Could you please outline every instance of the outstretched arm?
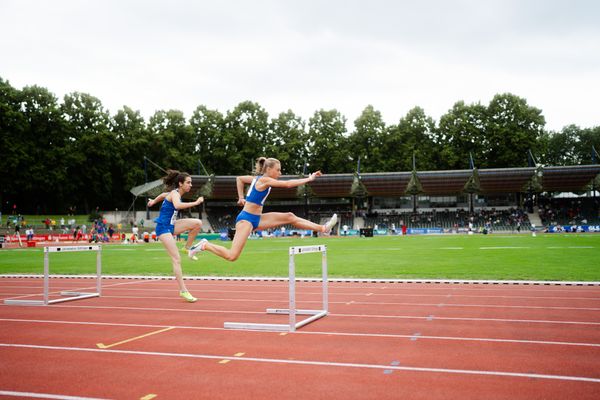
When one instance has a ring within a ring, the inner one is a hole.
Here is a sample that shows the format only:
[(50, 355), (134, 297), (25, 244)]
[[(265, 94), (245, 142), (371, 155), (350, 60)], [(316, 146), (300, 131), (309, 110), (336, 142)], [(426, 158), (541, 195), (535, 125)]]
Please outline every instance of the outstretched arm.
[(148, 202), (148, 207), (151, 207), (157, 203), (165, 199), (169, 192), (163, 192), (155, 198), (153, 199), (149, 199)]
[(178, 210), (184, 209), (191, 208), (200, 204), (204, 201), (204, 199), (201, 195), (196, 201), (190, 202), (182, 202), (180, 194), (176, 191), (174, 191), (171, 196), (171, 200), (175, 208)]
[(260, 178), (262, 186), (278, 187), (285, 188), (291, 188), (300, 186), (315, 180), (318, 177), (323, 175), (321, 171), (317, 171), (311, 174), (307, 178), (297, 179), (282, 181), (278, 180), (268, 177), (264, 177)]

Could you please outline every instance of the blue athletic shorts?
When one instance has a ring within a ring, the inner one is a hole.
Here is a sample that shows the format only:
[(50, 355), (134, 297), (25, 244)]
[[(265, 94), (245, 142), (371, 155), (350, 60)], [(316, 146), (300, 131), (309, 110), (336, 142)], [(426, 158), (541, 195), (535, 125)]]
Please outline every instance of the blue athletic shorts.
[(249, 213), (245, 211), (241, 211), (238, 215), (236, 219), (236, 224), (240, 221), (244, 220), (249, 222), (252, 224), (253, 230), (257, 229), (259, 225), (260, 221), (261, 215), (257, 215)]
[(173, 234), (174, 232), (174, 225), (168, 224), (169, 225), (165, 224), (158, 223), (156, 226), (156, 233), (157, 237), (161, 235), (166, 233), (170, 233)]

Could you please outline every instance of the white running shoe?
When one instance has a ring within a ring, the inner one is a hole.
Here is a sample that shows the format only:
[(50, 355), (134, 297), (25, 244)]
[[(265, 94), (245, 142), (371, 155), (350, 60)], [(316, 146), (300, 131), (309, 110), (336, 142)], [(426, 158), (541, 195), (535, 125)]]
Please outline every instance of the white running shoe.
[(196, 244), (192, 246), (191, 247), (188, 252), (188, 255), (190, 259), (197, 260), (197, 257), (195, 257), (195, 254), (204, 250), (206, 243), (208, 242), (207, 239), (203, 239)]
[(337, 214), (333, 214), (333, 215), (329, 221), (325, 224), (325, 233), (330, 233), (333, 228), (337, 223), (338, 217), (337, 219)]

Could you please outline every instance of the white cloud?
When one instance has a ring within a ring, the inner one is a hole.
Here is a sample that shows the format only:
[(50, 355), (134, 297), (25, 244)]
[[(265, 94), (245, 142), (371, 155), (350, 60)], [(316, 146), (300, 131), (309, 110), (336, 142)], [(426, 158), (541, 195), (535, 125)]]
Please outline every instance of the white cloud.
[(35, 84), (46, 87), (59, 97), (78, 90), (97, 96), (112, 113), (125, 105), (141, 110), (146, 119), (158, 109), (181, 109), (188, 117), (200, 103), (224, 113), (246, 99), (260, 103), (273, 116), (290, 108), (307, 120), (316, 110), (336, 108), (352, 123), (369, 103), (381, 112), (387, 123), (395, 123), (414, 106), (420, 106), (436, 120), (457, 101), (486, 103), (497, 93), (510, 92), (527, 99), (529, 104), (543, 110), (549, 129), (558, 130), (570, 122), (585, 127), (600, 125), (597, 109), (600, 90), (600, 29), (597, 23), (600, 7), (593, 1), (433, 1), (337, 0), (173, 1), (152, 1), (2, 0), (0, 14), (7, 16), (0, 27), (0, 76), (18, 87)]

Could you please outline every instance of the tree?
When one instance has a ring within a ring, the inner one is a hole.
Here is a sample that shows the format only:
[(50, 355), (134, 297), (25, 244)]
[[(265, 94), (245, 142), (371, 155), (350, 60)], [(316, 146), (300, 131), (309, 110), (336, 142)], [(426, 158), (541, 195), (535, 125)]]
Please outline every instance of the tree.
[(148, 128), (151, 147), (148, 152), (148, 157), (155, 162), (164, 167), (192, 173), (196, 170), (199, 155), (197, 149), (194, 132), (190, 125), (188, 125), (182, 111), (176, 110), (168, 110), (170, 111), (158, 110), (149, 118)]
[[(574, 149), (580, 164), (592, 164), (592, 145), (596, 151), (600, 153), (600, 126), (596, 126), (598, 127), (582, 129), (578, 135), (578, 139), (575, 144)], [(600, 164), (600, 160), (596, 155), (595, 162), (596, 164)]]
[(115, 204), (113, 194), (113, 178), (110, 172), (110, 166), (113, 161), (112, 157), (115, 152), (116, 144), (115, 138), (109, 128), (110, 115), (103, 107), (101, 101), (95, 97), (88, 94), (76, 92), (65, 96), (61, 109), (65, 124), (66, 139), (65, 156), (67, 167), (67, 179), (62, 183), (71, 201), (66, 205), (82, 205), (87, 214), (95, 207), (113, 208)]
[(434, 140), (440, 153), (440, 162), (437, 169), (463, 169), (468, 167), (469, 163), (469, 155), (472, 155), (477, 165), (483, 165), (486, 163), (485, 154), (489, 146), (488, 140), (485, 134), (485, 129), (487, 117), (486, 112), (486, 107), (478, 103), (476, 104), (466, 105), (462, 100), (454, 104), (453, 108), (440, 118), (439, 126)]
[(309, 158), (310, 170), (322, 170), (323, 173), (341, 173), (346, 172), (352, 167), (349, 155), (348, 140), (344, 135), (346, 131), (345, 125), (347, 120), (335, 109), (327, 111), (322, 109), (315, 112), (309, 121), (308, 140)]
[(26, 150), (22, 155), (16, 182), (23, 194), (26, 194), (30, 209), (42, 212), (46, 212), (50, 210), (64, 210), (70, 196), (60, 184), (69, 178), (65, 173), (67, 169), (67, 156), (64, 150), (68, 144), (65, 132), (65, 128), (57, 98), (45, 88), (34, 86), (27, 86), (21, 90), (21, 110), (27, 122), (26, 128), (20, 139), (25, 145)]
[(229, 161), (227, 151), (227, 142), (224, 131), (224, 116), (217, 110), (211, 110), (202, 105), (197, 107), (190, 119), (190, 125), (195, 137), (196, 149), (203, 164), (209, 173), (228, 174)]
[(489, 146), (483, 157), (486, 161), (487, 167), (498, 168), (518, 167), (527, 165), (527, 151), (531, 149), (536, 154), (539, 150), (539, 139), (543, 136), (545, 120), (540, 110), (527, 104), (527, 100), (508, 93), (496, 95), (487, 107), (487, 116), (485, 128), (485, 133), (489, 142)]
[[(129, 190), (145, 180), (143, 165), (143, 157), (150, 151), (150, 137), (144, 120), (139, 111), (135, 111), (129, 107), (125, 106), (120, 110), (118, 110), (111, 121), (111, 129), (118, 144), (113, 155), (112, 167), (115, 192), (115, 196), (119, 203), (124, 204), (129, 201)], [(157, 174), (149, 174), (148, 180), (156, 178)]]
[(21, 205), (25, 197), (20, 190), (16, 178), (24, 175), (19, 172), (21, 160), (27, 153), (27, 144), (24, 138), (24, 133), (27, 129), (28, 124), (25, 117), (20, 108), (21, 102), (21, 92), (11, 86), (9, 82), (0, 78), (0, 155), (0, 170), (4, 172), (0, 174), (0, 212), (4, 206), (10, 207), (14, 204)]
[(271, 120), (269, 131), (272, 133), (272, 141), (269, 145), (270, 149), (267, 153), (278, 159), (284, 167), (284, 174), (299, 175), (303, 172), (303, 166), (308, 157), (307, 138), (304, 121), (290, 110), (286, 112), (281, 114), (276, 118)]
[(575, 147), (580, 131), (579, 127), (573, 125), (565, 127), (559, 132), (552, 132), (544, 133), (538, 141), (542, 151), (540, 159), (544, 165), (554, 165), (558, 166), (571, 165), (576, 157)]
[(388, 130), (388, 134), (385, 138), (384, 145), (386, 157), (384, 165), (385, 171), (404, 171), (413, 169), (412, 162), (412, 157), (414, 152), (417, 162), (417, 170), (424, 170), (437, 169), (437, 159), (438, 155), (433, 140), (435, 128), (435, 123), (432, 118), (427, 116), (422, 108), (416, 107), (408, 112), (406, 116), (402, 118), (396, 126), (391, 126)]
[(231, 173), (236, 175), (248, 173), (253, 169), (255, 160), (261, 156), (272, 157), (267, 152), (272, 142), (272, 138), (269, 129), (268, 113), (257, 103), (246, 101), (236, 106), (232, 111), (227, 113), (225, 120), (226, 144), (226, 150), (228, 155)]
[(385, 153), (383, 143), (387, 128), (379, 111), (374, 110), (373, 106), (369, 105), (363, 111), (359, 117), (354, 121), (355, 131), (349, 136), (350, 151), (352, 160), (355, 161), (360, 157), (361, 163), (361, 172), (375, 172), (382, 171), (384, 167), (384, 161), (389, 155)]

